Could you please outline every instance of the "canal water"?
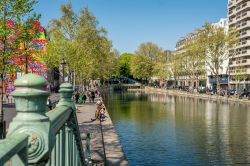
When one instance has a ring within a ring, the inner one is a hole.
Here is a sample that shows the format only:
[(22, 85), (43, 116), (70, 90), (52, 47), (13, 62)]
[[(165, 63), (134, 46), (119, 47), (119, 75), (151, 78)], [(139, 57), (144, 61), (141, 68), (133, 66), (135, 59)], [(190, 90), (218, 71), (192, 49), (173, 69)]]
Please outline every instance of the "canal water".
[(138, 166), (175, 165), (179, 166), (184, 165), (238, 165), (236, 164), (250, 165), (250, 110), (248, 106), (237, 104), (217, 103), (212, 101), (183, 97), (170, 96), (161, 94), (150, 94), (126, 92), (127, 93), (112, 93), (104, 95), (104, 100), (127, 157), (131, 166)]

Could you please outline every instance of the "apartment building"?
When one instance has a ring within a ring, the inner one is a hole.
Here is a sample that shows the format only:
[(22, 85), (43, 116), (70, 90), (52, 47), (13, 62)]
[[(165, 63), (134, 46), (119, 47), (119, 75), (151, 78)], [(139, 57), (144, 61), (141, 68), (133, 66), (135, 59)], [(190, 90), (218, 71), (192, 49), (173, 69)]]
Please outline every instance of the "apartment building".
[[(209, 70), (208, 66), (204, 65), (204, 69), (205, 68), (207, 72), (206, 77), (203, 75), (199, 76), (199, 86), (204, 86), (215, 89), (216, 87), (216, 82), (213, 76), (213, 75)], [(177, 53), (181, 53), (185, 52), (185, 46), (186, 42), (195, 39), (197, 36), (197, 31), (195, 31), (190, 33), (189, 33), (185, 36), (179, 39), (176, 44), (176, 48), (175, 49)], [(225, 60), (222, 66), (222, 67), (219, 72), (220, 76), (220, 84), (222, 88), (227, 88), (228, 86), (228, 74), (229, 60)], [(180, 86), (191, 86), (191, 81), (189, 76), (187, 75), (182, 75), (184, 76), (179, 76), (177, 80), (177, 85)], [(228, 31), (228, 22), (227, 18), (221, 18), (218, 22), (214, 23), (211, 24), (216, 27), (220, 27), (224, 28), (226, 34)]]
[(240, 35), (239, 37), (240, 39), (238, 45), (233, 49), (229, 50), (230, 54), (229, 62), (230, 84), (231, 88), (235, 89), (239, 89), (241, 92), (244, 88), (250, 90), (250, 0), (228, 0), (228, 12), (229, 26), (229, 30), (234, 27), (237, 29)]
[[(180, 54), (185, 52), (186, 50), (185, 51), (185, 46), (187, 42), (196, 38), (198, 33), (196, 32), (198, 31), (196, 31), (188, 33), (186, 36), (185, 36), (179, 39), (176, 44), (175, 50), (176, 54)], [(176, 79), (177, 82), (176, 83), (177, 86), (184, 87), (188, 86), (189, 88), (191, 85), (191, 80), (189, 75), (179, 75)]]

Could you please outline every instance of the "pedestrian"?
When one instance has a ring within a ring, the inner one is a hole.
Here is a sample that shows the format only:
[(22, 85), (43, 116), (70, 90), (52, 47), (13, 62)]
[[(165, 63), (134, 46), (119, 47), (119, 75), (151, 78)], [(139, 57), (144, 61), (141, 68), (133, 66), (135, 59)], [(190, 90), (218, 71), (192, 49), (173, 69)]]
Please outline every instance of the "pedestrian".
[(87, 98), (84, 92), (83, 91), (82, 98), (84, 104)]
[(95, 92), (93, 91), (91, 91), (91, 97), (93, 104), (94, 102), (95, 96)]
[(75, 95), (75, 102), (78, 103), (79, 97), (79, 92), (77, 91)]
[(89, 90), (87, 93), (87, 98), (88, 96), (89, 103), (91, 103), (91, 92)]
[(6, 103), (9, 103), (9, 92), (7, 90), (6, 95)]
[(47, 105), (49, 109), (50, 112), (52, 109), (52, 103), (50, 97), (48, 97), (47, 101)]

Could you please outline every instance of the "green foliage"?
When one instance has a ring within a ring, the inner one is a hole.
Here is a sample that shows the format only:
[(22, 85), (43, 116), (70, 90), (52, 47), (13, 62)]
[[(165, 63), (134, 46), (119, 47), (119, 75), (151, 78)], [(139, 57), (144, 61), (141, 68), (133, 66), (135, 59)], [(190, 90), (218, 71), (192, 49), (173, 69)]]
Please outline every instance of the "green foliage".
[(117, 74), (119, 76), (123, 76), (130, 77), (131, 75), (130, 67), (130, 63), (131, 59), (134, 55), (129, 53), (125, 53), (121, 55), (120, 55), (118, 59)]
[(142, 56), (140, 55), (134, 55), (131, 60), (131, 72), (134, 78), (148, 80), (152, 77), (153, 74), (152, 69), (153, 71), (153, 63), (149, 57)]
[(97, 78), (105, 79), (109, 78), (112, 73), (114, 69), (114, 65), (115, 59), (112, 54), (111, 50), (112, 44), (106, 37), (106, 31), (103, 27), (98, 28), (98, 22), (95, 17), (89, 12), (88, 8), (81, 9), (80, 13), (75, 13), (72, 8), (71, 4), (61, 5), (62, 18), (51, 20), (48, 26), (48, 31), (50, 39), (47, 46), (47, 54), (44, 55), (44, 58), (49, 67), (60, 67), (60, 61), (64, 58), (67, 63), (68, 71), (74, 72), (76, 76), (78, 81)]
[(150, 42), (146, 42), (148, 43), (144, 43), (140, 44), (140, 45), (135, 53), (136, 54), (142, 56), (148, 57), (151, 61), (157, 60), (157, 58), (159, 58), (162, 54), (163, 52), (164, 51), (155, 44)]
[(205, 50), (206, 59), (205, 60), (208, 67), (208, 70), (215, 76), (217, 85), (217, 89), (220, 90), (219, 75), (219, 71), (222, 67), (224, 62), (229, 59), (229, 49), (234, 47), (237, 44), (238, 40), (238, 32), (234, 30), (233, 30), (228, 33), (224, 32), (224, 28), (214, 26), (210, 24), (205, 24), (202, 29), (199, 30), (199, 37), (198, 35), (199, 47), (203, 50)]
[(150, 42), (146, 43), (144, 43), (140, 44), (140, 45), (135, 53), (137, 54), (131, 59), (131, 73), (135, 79), (136, 78), (149, 80), (152, 76), (157, 76), (160, 78), (165, 79), (169, 77), (170, 77), (170, 73), (169, 64), (167, 64), (167, 63), (169, 59), (167, 55), (163, 50), (163, 49), (159, 47), (155, 44)]

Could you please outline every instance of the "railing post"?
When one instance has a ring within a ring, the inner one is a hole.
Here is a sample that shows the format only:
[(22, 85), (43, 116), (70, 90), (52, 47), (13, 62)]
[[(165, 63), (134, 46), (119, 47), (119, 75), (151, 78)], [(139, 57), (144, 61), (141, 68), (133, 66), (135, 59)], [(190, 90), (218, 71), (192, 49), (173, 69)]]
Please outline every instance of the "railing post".
[(72, 98), (73, 94), (73, 86), (69, 83), (64, 83), (60, 85), (60, 89), (59, 91), (61, 96), (61, 100), (60, 98), (58, 105), (57, 103), (57, 106), (66, 106), (71, 107), (75, 112), (76, 107), (75, 109), (75, 105), (74, 102)]
[(73, 154), (73, 148), (74, 144), (73, 142), (75, 141), (80, 159), (80, 160), (83, 165), (84, 161), (84, 152), (82, 148), (82, 144), (81, 140), (80, 133), (77, 122), (76, 110), (74, 102), (72, 98), (73, 94), (73, 86), (69, 83), (65, 83), (61, 84), (59, 92), (60, 92), (61, 98), (59, 101), (59, 104), (58, 102), (57, 107), (62, 106), (66, 106), (70, 108), (72, 108), (73, 111), (65, 126), (65, 143), (66, 141), (65, 150), (65, 165), (72, 165), (73, 163), (74, 157), (72, 156)]
[[(16, 108), (17, 114), (10, 125), (8, 135), (7, 133), (7, 138), (10, 137), (16, 133), (23, 133), (29, 135), (28, 144), (28, 165), (44, 165), (48, 162), (50, 154), (52, 147), (51, 142), (53, 142), (55, 138), (51, 133), (50, 126), (50, 119), (46, 116), (47, 108), (46, 103), (49, 92), (45, 91), (46, 82), (44, 78), (34, 74), (28, 74), (16, 80), (14, 84), (17, 89), (11, 94), (15, 99)], [(11, 161), (14, 165), (18, 165), (17, 161), (14, 157)]]

